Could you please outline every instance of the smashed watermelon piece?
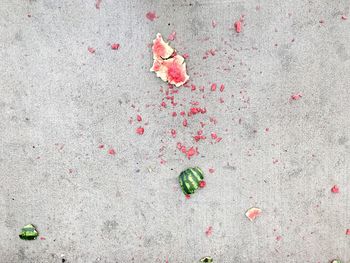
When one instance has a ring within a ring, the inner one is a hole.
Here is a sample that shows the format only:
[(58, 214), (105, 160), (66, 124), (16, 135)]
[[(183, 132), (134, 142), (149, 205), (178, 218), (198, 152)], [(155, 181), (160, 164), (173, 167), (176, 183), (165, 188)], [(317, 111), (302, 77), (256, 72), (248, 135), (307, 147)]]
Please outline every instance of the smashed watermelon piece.
[(251, 207), (253, 208), (248, 209), (245, 214), (247, 218), (251, 221), (254, 221), (259, 215), (260, 217), (260, 215), (262, 211), (261, 209), (255, 207)]
[(29, 224), (25, 226), (21, 229), (19, 236), (19, 237), (24, 240), (33, 240), (37, 238), (39, 234), (38, 233), (34, 225), (30, 224)]
[(163, 39), (160, 33), (158, 33), (156, 38), (153, 42), (152, 50), (153, 52), (153, 59), (154, 59), (151, 71), (156, 73), (157, 77), (161, 78), (164, 81), (174, 85), (178, 87), (182, 85), (188, 81), (189, 77), (186, 71), (186, 65), (185, 60), (183, 56), (177, 54), (175, 50), (166, 43)]

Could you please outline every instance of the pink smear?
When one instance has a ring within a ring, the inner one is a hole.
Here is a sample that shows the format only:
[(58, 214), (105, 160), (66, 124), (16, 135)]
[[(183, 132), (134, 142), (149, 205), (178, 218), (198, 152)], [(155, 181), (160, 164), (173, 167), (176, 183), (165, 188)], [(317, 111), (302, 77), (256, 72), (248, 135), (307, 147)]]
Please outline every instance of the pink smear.
[(302, 94), (301, 93), (298, 93), (291, 95), (291, 100), (300, 100), (298, 99), (302, 98)]
[(331, 188), (331, 192), (334, 193), (339, 193), (339, 187), (336, 185), (335, 185)]
[(136, 129), (136, 133), (140, 135), (143, 135), (144, 133), (144, 128), (143, 127), (139, 127)]
[(137, 121), (140, 122), (142, 121), (142, 116), (141, 115), (137, 115)]
[(102, 145), (101, 143), (98, 147), (99, 149), (103, 149), (104, 147), (103, 143)]
[(120, 46), (120, 44), (119, 43), (115, 43), (111, 45), (111, 49), (114, 50), (118, 50)]
[(280, 241), (282, 238), (282, 236), (277, 236), (276, 239), (278, 241)]
[(217, 139), (217, 134), (214, 132), (211, 133), (211, 138), (213, 139)]
[(214, 82), (211, 86), (211, 91), (216, 91), (217, 86)]
[(100, 9), (100, 5), (102, 1), (103, 0), (96, 0), (95, 5), (96, 9)]
[(347, 16), (343, 15), (342, 15), (341, 19), (343, 20), (347, 20), (349, 18)]
[(237, 33), (240, 33), (241, 31), (242, 26), (241, 21), (240, 22), (239, 20), (235, 22), (234, 25), (235, 29)]
[(212, 26), (214, 29), (217, 25), (217, 22), (214, 20), (212, 20)]
[(190, 57), (188, 53), (186, 53), (182, 55), (184, 57), (182, 58), (188, 59)]
[(212, 226), (209, 226), (205, 232), (206, 236), (208, 237), (212, 235)]
[(154, 21), (157, 17), (155, 12), (153, 11), (152, 13), (151, 11), (146, 14), (146, 18), (150, 20), (150, 21)]
[(93, 54), (94, 52), (95, 54), (96, 49), (91, 47), (88, 47), (88, 51)]
[(113, 155), (117, 154), (116, 153), (116, 151), (112, 148), (108, 150), (108, 154)]
[(209, 168), (209, 173), (214, 173), (216, 171), (212, 168)]
[(168, 36), (168, 40), (170, 41), (174, 41), (176, 36), (176, 32), (174, 31)]
[(346, 235), (350, 235), (350, 229), (347, 229), (346, 231)]
[(40, 237), (40, 240), (46, 240), (46, 238), (44, 237)]

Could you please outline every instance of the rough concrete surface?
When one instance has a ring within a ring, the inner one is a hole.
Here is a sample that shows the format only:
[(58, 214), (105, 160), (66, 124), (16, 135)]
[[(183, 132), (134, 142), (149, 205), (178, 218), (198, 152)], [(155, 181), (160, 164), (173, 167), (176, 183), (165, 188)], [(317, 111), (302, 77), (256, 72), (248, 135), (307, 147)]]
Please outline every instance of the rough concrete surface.
[[(119, 262), (149, 262), (192, 263), (207, 255), (212, 256), (215, 263), (248, 262), (296, 262), (325, 263), (335, 258), (350, 263), (350, 236), (345, 234), (350, 225), (349, 209), (350, 109), (350, 21), (340, 18), (349, 13), (349, 0), (287, 0), (283, 1), (183, 0), (138, 1), (134, 0), (102, 0), (100, 9), (95, 9), (95, 0), (2, 0), (0, 4), (0, 241), (0, 262)], [(174, 30), (177, 38), (170, 43), (182, 54), (188, 53), (187, 65), (191, 84), (198, 86), (196, 91), (183, 87), (174, 95), (177, 105), (173, 106), (164, 94), (168, 87), (150, 71), (152, 56), (149, 45), (158, 31), (166, 37)], [(207, 186), (187, 200), (181, 192), (177, 180), (178, 173), (190, 166), (199, 166), (204, 170)], [(35, 224), (44, 240), (24, 241), (18, 238), (20, 228), (29, 223)], [(198, 101), (208, 112), (188, 117), (188, 127), (183, 126), (180, 111), (190, 109), (190, 101)], [(189, 159), (177, 149), (177, 142), (198, 148), (199, 154)], [(243, 214), (252, 206), (260, 207), (264, 213), (255, 221), (251, 223)], [(239, 34), (234, 31), (233, 24), (244, 14), (243, 29)], [(210, 92), (212, 82), (225, 85), (225, 91)], [(200, 128), (207, 138), (196, 143), (192, 138)], [(155, 11), (158, 17), (152, 22), (146, 18), (147, 11)], [(217, 143), (209, 135), (215, 131), (223, 140)], [(138, 135), (134, 130), (139, 126), (145, 127), (144, 135)], [(120, 50), (111, 50), (110, 43), (120, 43)], [(206, 51), (214, 49), (216, 54), (204, 58)], [(331, 192), (332, 185), (339, 185), (340, 193)], [(208, 238), (205, 231), (210, 225), (214, 231)], [(301, 93), (303, 98), (291, 100), (291, 95)], [(144, 121), (137, 123), (136, 114), (141, 114)], [(170, 129), (176, 129), (176, 138), (172, 138)], [(95, 54), (88, 52), (88, 47), (96, 48)], [(111, 147), (116, 151), (115, 155), (107, 154)], [(163, 100), (167, 103), (166, 109), (160, 105)], [(197, 89), (205, 85), (204, 93)], [(202, 129), (199, 121), (207, 123)], [(218, 23), (212, 28), (212, 19)]]

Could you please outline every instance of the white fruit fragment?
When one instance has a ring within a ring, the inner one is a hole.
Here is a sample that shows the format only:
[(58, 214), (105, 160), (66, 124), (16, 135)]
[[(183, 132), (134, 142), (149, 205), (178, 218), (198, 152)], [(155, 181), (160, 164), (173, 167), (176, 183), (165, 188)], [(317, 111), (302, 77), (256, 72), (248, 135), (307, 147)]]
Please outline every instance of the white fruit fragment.
[(184, 62), (184, 58), (180, 55), (176, 54), (176, 51), (167, 44), (163, 39), (160, 33), (158, 33), (156, 38), (153, 42), (152, 50), (154, 59), (152, 68), (150, 70), (156, 73), (157, 77), (161, 78), (164, 81), (174, 85), (178, 87), (184, 84), (189, 78), (186, 72), (186, 63)]
[(245, 214), (247, 218), (251, 221), (253, 221), (261, 214), (262, 210), (258, 208), (254, 207), (253, 207), (249, 209), (248, 209)]

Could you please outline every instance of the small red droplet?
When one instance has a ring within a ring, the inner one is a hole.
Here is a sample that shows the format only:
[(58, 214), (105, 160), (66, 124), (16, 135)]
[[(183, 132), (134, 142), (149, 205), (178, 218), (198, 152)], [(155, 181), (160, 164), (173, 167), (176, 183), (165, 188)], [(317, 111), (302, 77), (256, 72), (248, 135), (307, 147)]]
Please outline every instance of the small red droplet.
[(148, 12), (146, 15), (146, 18), (150, 20), (150, 21), (154, 21), (157, 17), (155, 12), (150, 12), (152, 11)]
[(142, 116), (141, 115), (137, 115), (137, 121), (141, 122), (142, 120)]
[(187, 53), (186, 53), (182, 55), (184, 57), (182, 58), (188, 59), (189, 58), (189, 54)]
[(212, 235), (212, 226), (209, 226), (205, 232), (206, 236), (208, 237)]
[(173, 32), (168, 36), (168, 40), (172, 41), (175, 40), (176, 34), (175, 30), (174, 32)]
[(183, 126), (186, 127), (187, 127), (188, 124), (187, 119), (184, 119), (183, 122)]
[(186, 194), (185, 197), (186, 199), (190, 199), (191, 196), (188, 194)]
[(111, 49), (114, 50), (118, 50), (120, 46), (120, 44), (119, 43), (115, 43), (111, 45)]
[(347, 16), (343, 15), (342, 14), (342, 18), (341, 16), (342, 20), (347, 20), (349, 18)]
[(94, 49), (96, 48), (88, 47), (88, 51), (93, 54), (93, 52), (94, 54), (96, 50)]
[(177, 116), (177, 113), (176, 112), (172, 112), (172, 116), (175, 117)]
[(96, 0), (96, 1), (95, 5), (96, 9), (100, 9), (100, 5), (102, 1), (103, 0)]
[(214, 132), (211, 133), (211, 138), (214, 139), (218, 138), (217, 137), (217, 134)]
[(46, 240), (46, 238), (44, 237), (40, 237), (40, 240)]
[(300, 100), (298, 99), (302, 98), (302, 94), (299, 93), (291, 95), (291, 99), (294, 100)]
[(214, 82), (211, 86), (211, 91), (216, 91), (217, 86)]
[(143, 127), (139, 127), (136, 129), (136, 133), (140, 135), (143, 135), (144, 133), (144, 128)]
[(163, 101), (161, 104), (162, 107), (166, 108), (166, 103)]
[(175, 138), (176, 136), (176, 130), (174, 129), (172, 129), (171, 132), (172, 137)]
[(350, 229), (347, 229), (346, 231), (346, 235), (350, 235)]
[(236, 21), (234, 25), (235, 27), (236, 32), (239, 33), (241, 32), (241, 21)]
[(209, 168), (209, 173), (214, 173), (216, 171), (212, 168)]
[(280, 241), (282, 238), (282, 236), (277, 236), (276, 239), (278, 241)]
[(199, 187), (202, 188), (204, 188), (206, 186), (206, 182), (204, 181), (200, 181), (199, 183)]
[(223, 92), (225, 88), (224, 84), (221, 84), (220, 88), (220, 92)]
[(268, 132), (269, 130), (269, 128), (265, 128), (265, 131)]
[(185, 116), (185, 111), (181, 111), (180, 114), (181, 116)]
[(98, 147), (99, 149), (103, 149), (104, 147), (103, 143), (102, 145), (101, 143)]
[(331, 188), (331, 192), (334, 193), (339, 193), (339, 187), (336, 185), (335, 185)]
[(112, 148), (108, 150), (108, 154), (113, 155), (117, 154), (116, 153), (116, 151)]

